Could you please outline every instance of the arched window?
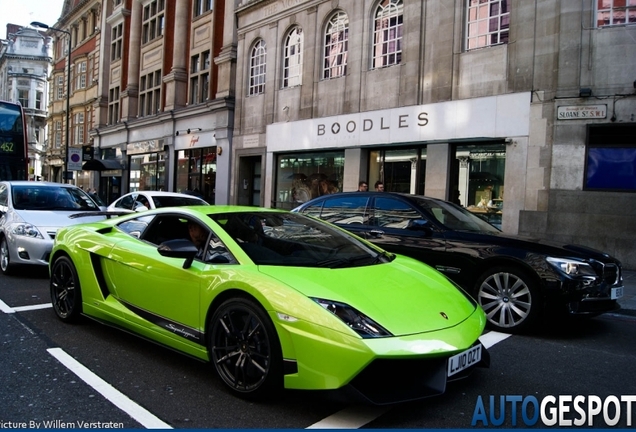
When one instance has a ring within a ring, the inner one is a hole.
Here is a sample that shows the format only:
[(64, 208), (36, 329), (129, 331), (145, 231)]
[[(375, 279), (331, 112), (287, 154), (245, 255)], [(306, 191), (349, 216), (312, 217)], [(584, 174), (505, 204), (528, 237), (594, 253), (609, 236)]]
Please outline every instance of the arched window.
[(283, 80), (283, 87), (288, 87), (297, 86), (302, 84), (302, 67), (303, 55), (302, 51), (303, 45), (303, 33), (301, 27), (294, 27), (289, 33), (285, 40), (284, 51)]
[(376, 10), (375, 17), (373, 52), (373, 62), (372, 67), (375, 68), (399, 64), (401, 63), (402, 47), (403, 19), (403, 4), (402, 0), (381, 0)]
[(249, 85), (248, 95), (255, 95), (264, 93), (265, 89), (266, 67), (266, 45), (264, 40), (260, 39), (254, 45), (251, 51), (250, 60)]
[(325, 30), (324, 49), (323, 79), (335, 78), (346, 75), (346, 69), (348, 50), (348, 30), (349, 22), (347, 14), (343, 12), (338, 12), (332, 16), (327, 25)]

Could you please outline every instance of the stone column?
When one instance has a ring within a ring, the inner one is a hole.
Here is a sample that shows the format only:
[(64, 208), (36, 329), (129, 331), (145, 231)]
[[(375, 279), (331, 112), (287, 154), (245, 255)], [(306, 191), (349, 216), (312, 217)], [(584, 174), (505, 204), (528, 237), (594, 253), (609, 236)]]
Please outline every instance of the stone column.
[[(138, 111), (139, 76), (140, 70), (140, 51), (142, 23), (142, 6), (141, 2), (137, 0), (133, 0), (130, 22), (130, 33), (128, 39), (128, 58), (124, 61), (127, 61), (127, 81), (126, 88), (122, 89), (121, 98), (122, 122), (137, 117)], [(124, 43), (126, 40), (126, 35), (124, 32)]]
[(215, 98), (226, 98), (233, 97), (235, 93), (236, 72), (237, 50), (237, 31), (235, 21), (235, 12), (234, 1), (226, 1), (224, 7), (223, 36), (221, 53), (213, 60), (218, 67), (217, 92)]
[(188, 23), (188, 12), (190, 8), (190, 2), (187, 0), (176, 0), (175, 11), (175, 18), (173, 31), (174, 39), (174, 45), (172, 61), (172, 68), (169, 74), (164, 75), (163, 81), (166, 85), (166, 104), (164, 110), (168, 111), (176, 108), (185, 106), (187, 102), (187, 70), (186, 66), (187, 58), (183, 54), (189, 52), (187, 45), (188, 37), (190, 30)]

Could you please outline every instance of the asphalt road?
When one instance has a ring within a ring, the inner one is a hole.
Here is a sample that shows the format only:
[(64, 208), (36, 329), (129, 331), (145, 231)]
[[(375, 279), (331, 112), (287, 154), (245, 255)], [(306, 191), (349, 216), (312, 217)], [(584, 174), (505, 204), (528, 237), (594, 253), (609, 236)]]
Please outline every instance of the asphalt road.
[[(320, 392), (287, 391), (281, 399), (260, 403), (244, 401), (228, 394), (210, 366), (115, 329), (87, 320), (78, 325), (67, 325), (58, 321), (49, 305), (47, 273), (28, 269), (13, 277), (0, 276), (0, 340), (2, 344), (0, 376), (0, 428), (21, 427), (59, 428), (113, 425), (128, 428), (293, 428), (470, 428), (475, 416), (478, 426), (497, 425), (503, 407), (502, 427), (526, 426), (522, 413), (528, 422), (533, 420), (533, 399), (539, 404), (561, 395), (561, 422), (583, 418), (566, 397), (584, 396), (581, 406), (587, 423), (597, 398), (608, 410), (604, 418), (602, 410), (593, 417), (593, 426), (606, 428), (616, 415), (617, 427), (633, 427), (636, 423), (636, 399), (631, 405), (631, 419), (627, 414), (627, 402), (619, 402), (617, 414), (614, 396), (636, 395), (636, 378), (634, 371), (636, 356), (636, 316), (608, 315), (585, 321), (552, 321), (532, 334), (508, 337), (491, 333), (484, 336), (498, 342), (490, 347), (491, 368), (477, 370), (468, 379), (451, 384), (444, 396), (386, 407), (359, 406), (333, 399)], [(550, 407), (558, 407), (558, 400), (553, 404), (547, 403), (543, 418), (539, 415), (536, 426), (543, 427), (550, 418)]]

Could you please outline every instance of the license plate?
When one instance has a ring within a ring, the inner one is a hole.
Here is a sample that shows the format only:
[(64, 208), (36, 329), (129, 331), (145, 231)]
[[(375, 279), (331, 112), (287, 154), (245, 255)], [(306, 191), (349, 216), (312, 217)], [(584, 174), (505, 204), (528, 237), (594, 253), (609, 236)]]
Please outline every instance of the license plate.
[(453, 356), (448, 359), (448, 363), (447, 376), (450, 377), (476, 364), (481, 360), (481, 352), (482, 346), (483, 345), (479, 344), (461, 353), (457, 354)]
[(618, 299), (622, 297), (624, 293), (624, 287), (617, 287), (611, 289), (611, 299)]

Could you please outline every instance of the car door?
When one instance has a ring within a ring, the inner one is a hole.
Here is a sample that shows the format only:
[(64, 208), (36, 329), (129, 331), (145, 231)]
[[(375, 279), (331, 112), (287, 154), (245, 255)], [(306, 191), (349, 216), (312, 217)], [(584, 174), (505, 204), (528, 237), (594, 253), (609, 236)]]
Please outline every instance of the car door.
[(407, 201), (393, 196), (378, 194), (371, 204), (372, 209), (366, 236), (369, 241), (391, 252), (402, 254), (416, 259), (435, 267), (443, 265), (446, 248), (446, 242), (443, 231), (438, 228), (425, 213)]
[[(149, 321), (183, 336), (185, 334), (195, 334), (199, 324), (199, 309), (201, 279), (205, 264), (195, 261), (191, 267), (183, 269), (184, 259), (163, 257), (157, 250), (159, 243), (166, 240), (181, 238), (187, 239), (187, 220), (177, 214), (155, 215), (147, 229), (143, 229), (140, 224), (136, 226), (127, 220), (131, 230), (129, 239), (116, 244), (111, 252), (105, 269), (108, 278), (113, 281), (118, 300), (131, 312), (127, 317), (140, 325), (148, 325), (145, 321)], [(142, 221), (145, 215), (133, 220)]]

